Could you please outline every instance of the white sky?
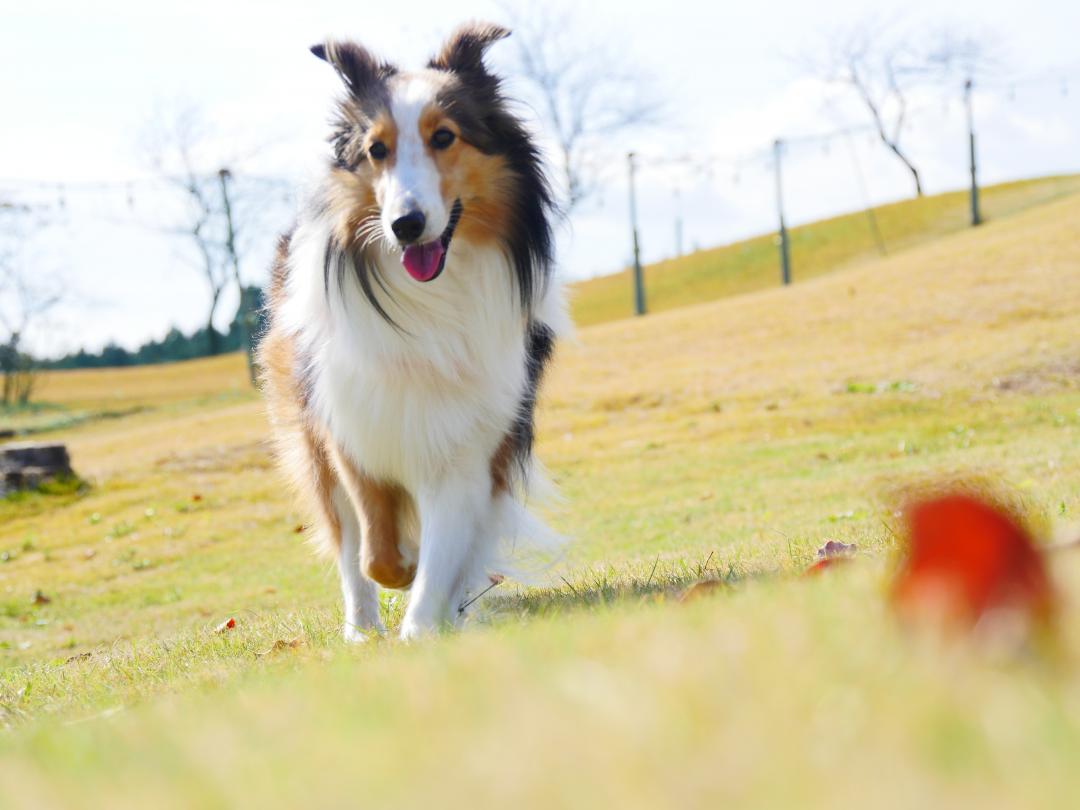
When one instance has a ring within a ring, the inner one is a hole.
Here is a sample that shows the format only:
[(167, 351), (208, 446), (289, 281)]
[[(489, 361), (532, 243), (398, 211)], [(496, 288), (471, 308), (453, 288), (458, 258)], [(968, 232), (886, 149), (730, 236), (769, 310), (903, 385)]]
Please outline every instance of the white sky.
[[(801, 76), (793, 61), (833, 28), (865, 17), (869, 9), (906, 27), (953, 25), (993, 35), (1009, 75), (1045, 80), (981, 93), (976, 100), (982, 180), (989, 182), (1039, 174), (1080, 170), (1077, 137), (1080, 132), (1080, 3), (1057, 0), (953, 0), (770, 2), (728, 4), (667, 0), (663, 3), (597, 0), (576, 10), (583, 38), (603, 37), (623, 48), (643, 74), (652, 77), (666, 103), (664, 126), (611, 143), (608, 181), (561, 234), (561, 267), (566, 276), (581, 277), (620, 269), (630, 255), (623, 155), (631, 147), (645, 156), (638, 189), (643, 252), (649, 262), (674, 252), (675, 188), (679, 188), (686, 248), (716, 244), (775, 228), (773, 181), (765, 161), (739, 169), (718, 163), (710, 173), (649, 164), (649, 158), (687, 154), (739, 156), (766, 149), (775, 137), (825, 131), (865, 121), (841, 93)], [(261, 0), (191, 0), (183, 4), (1, 0), (0, 13), (0, 198), (56, 200), (62, 193), (27, 185), (39, 181), (78, 183), (138, 180), (151, 174), (137, 144), (155, 110), (195, 102), (232, 151), (262, 148), (242, 169), (302, 181), (321, 166), (329, 107), (339, 85), (332, 72), (306, 49), (327, 35), (350, 36), (404, 67), (419, 66), (455, 24), (468, 18), (507, 19), (496, 3), (411, 0), (408, 4)], [(66, 189), (64, 217), (36, 239), (26, 255), (46, 273), (61, 273), (72, 296), (32, 340), (33, 348), (51, 355), (83, 346), (95, 349), (112, 339), (130, 348), (176, 324), (187, 331), (201, 324), (208, 299), (201, 276), (182, 260), (184, 245), (136, 224), (168, 216), (168, 203), (136, 186), (131, 205), (124, 190)], [(901, 168), (864, 134), (850, 140), (791, 149), (784, 168), (788, 219), (797, 223), (865, 205), (852, 154), (861, 168), (870, 200), (879, 202), (907, 195), (911, 184)], [(966, 137), (959, 90), (951, 96), (918, 97), (906, 140), (920, 165), (928, 192), (960, 187), (966, 182)], [(267, 227), (242, 268), (248, 281), (263, 281), (276, 230), (290, 223), (281, 199), (267, 202)], [(509, 64), (512, 46), (508, 40), (491, 52), (496, 64)], [(223, 324), (236, 306), (234, 298), (222, 306)]]

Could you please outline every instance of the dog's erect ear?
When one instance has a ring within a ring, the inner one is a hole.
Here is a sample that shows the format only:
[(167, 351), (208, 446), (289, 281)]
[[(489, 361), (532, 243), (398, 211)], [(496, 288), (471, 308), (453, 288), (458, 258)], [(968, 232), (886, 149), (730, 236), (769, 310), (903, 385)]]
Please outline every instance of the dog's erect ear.
[(483, 60), (484, 54), (490, 45), (509, 36), (511, 30), (495, 24), (473, 22), (459, 27), (448, 39), (438, 54), (429, 61), (428, 66), (433, 69), (450, 71), (465, 74), (476, 72), (486, 72)]
[(363, 47), (353, 42), (330, 40), (311, 46), (310, 50), (316, 56), (332, 65), (352, 92), (357, 95), (361, 95), (375, 83), (383, 81), (396, 73), (397, 69), (393, 66), (379, 61)]

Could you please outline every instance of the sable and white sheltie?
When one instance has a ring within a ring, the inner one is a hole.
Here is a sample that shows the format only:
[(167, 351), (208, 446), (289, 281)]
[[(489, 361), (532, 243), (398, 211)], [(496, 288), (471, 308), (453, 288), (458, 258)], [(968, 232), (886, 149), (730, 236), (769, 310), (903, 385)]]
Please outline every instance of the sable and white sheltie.
[(312, 510), (316, 543), (337, 558), (344, 601), (344, 634), (351, 641), (382, 630), (377, 587), (412, 589), (400, 633), (405, 640), (460, 622), (464, 603), (516, 554), (553, 536), (524, 507), (530, 477), (536, 392), (557, 336), (570, 326), (552, 271), (552, 199), (537, 147), (484, 62), (485, 49), (510, 32), (494, 25), (471, 24), (458, 29), (422, 71), (404, 73), (353, 42), (329, 41), (311, 50), (335, 69), (347, 86), (332, 123), (333, 162), (291, 233), (281, 238), (273, 270), (269, 328), (260, 348), (262, 379), (283, 466)]

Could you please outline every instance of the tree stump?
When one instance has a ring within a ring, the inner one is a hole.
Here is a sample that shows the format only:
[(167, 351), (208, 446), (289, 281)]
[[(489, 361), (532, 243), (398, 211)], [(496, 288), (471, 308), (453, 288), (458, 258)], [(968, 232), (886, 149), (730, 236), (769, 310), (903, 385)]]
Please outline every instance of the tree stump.
[(67, 448), (64, 444), (26, 442), (0, 445), (0, 496), (13, 490), (35, 488), (44, 480), (73, 473)]

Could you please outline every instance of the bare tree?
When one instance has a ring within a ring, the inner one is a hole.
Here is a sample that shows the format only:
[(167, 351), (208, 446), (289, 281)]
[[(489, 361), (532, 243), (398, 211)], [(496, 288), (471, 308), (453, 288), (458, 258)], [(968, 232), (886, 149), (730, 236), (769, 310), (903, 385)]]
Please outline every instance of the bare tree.
[(864, 21), (850, 30), (834, 34), (822, 64), (822, 76), (829, 81), (847, 84), (853, 89), (868, 112), (881, 141), (911, 173), (917, 197), (923, 195), (921, 175), (913, 162), (900, 144), (908, 110), (908, 98), (913, 65), (919, 61), (909, 40), (894, 35), (890, 27)]
[(41, 225), (40, 212), (28, 206), (0, 202), (0, 338), (0, 372), (3, 376), (0, 404), (9, 405), (26, 405), (32, 396), (37, 378), (36, 369), (32, 356), (22, 350), (28, 331), (39, 325), (42, 318), (63, 299), (63, 287), (58, 280), (43, 273), (26, 258), (25, 246), (35, 229)]
[(221, 297), (230, 286), (235, 286), (239, 296), (238, 313), (243, 348), (247, 351), (253, 380), (254, 376), (251, 331), (255, 318), (251, 308), (252, 296), (241, 280), (241, 265), (255, 238), (270, 242), (272, 229), (266, 219), (276, 215), (275, 201), (282, 201), (289, 184), (277, 178), (260, 178), (236, 173), (236, 165), (254, 156), (264, 147), (259, 146), (242, 155), (226, 152), (220, 141), (204, 123), (204, 117), (197, 107), (185, 106), (157, 115), (144, 134), (144, 148), (157, 174), (170, 187), (177, 191), (180, 204), (173, 224), (165, 226), (165, 231), (183, 239), (190, 248), (185, 252), (188, 262), (199, 270), (206, 284), (210, 298), (206, 323), (210, 355), (220, 352), (221, 336), (213, 325)]
[(180, 206), (176, 223), (164, 226), (163, 231), (185, 239), (190, 249), (183, 254), (188, 262), (200, 272), (207, 286), (210, 299), (206, 319), (208, 351), (212, 356), (220, 352), (220, 335), (213, 324), (222, 294), (232, 279), (231, 270), (223, 243), (224, 233), (221, 223), (221, 204), (216, 166), (209, 165), (205, 155), (208, 133), (196, 108), (186, 107), (170, 115), (156, 115), (154, 127), (145, 133), (144, 142), (150, 161), (158, 175), (171, 187), (179, 192)]
[(814, 73), (825, 80), (850, 87), (867, 111), (880, 140), (911, 174), (917, 197), (923, 194), (922, 177), (910, 154), (901, 142), (909, 117), (910, 98), (919, 90), (941, 85), (963, 72), (969, 77), (990, 64), (986, 49), (977, 38), (947, 30), (915, 34), (899, 30), (895, 25), (868, 19), (849, 29), (835, 32), (829, 37), (822, 53), (802, 60)]
[(516, 67), (537, 95), (537, 111), (557, 145), (560, 174), (565, 210), (569, 212), (596, 190), (599, 171), (612, 136), (655, 122), (658, 107), (646, 79), (625, 56), (593, 37), (582, 37), (583, 28), (567, 10), (554, 10), (548, 4), (535, 4), (527, 15), (507, 5), (502, 6), (513, 30), (512, 41), (516, 43)]

